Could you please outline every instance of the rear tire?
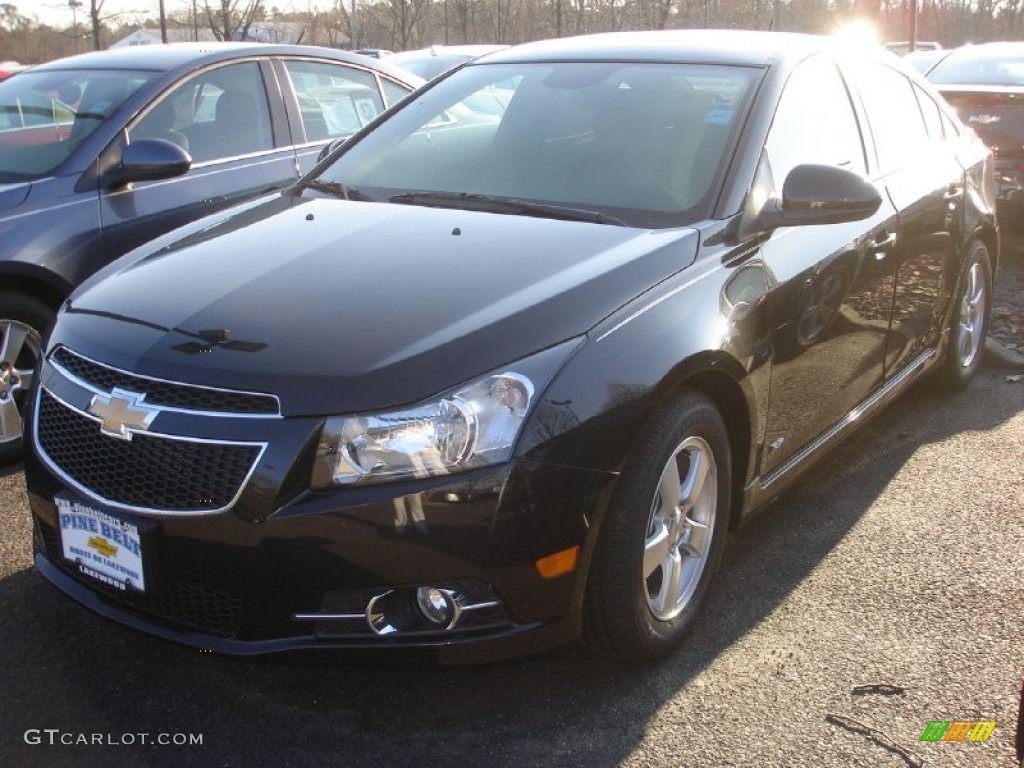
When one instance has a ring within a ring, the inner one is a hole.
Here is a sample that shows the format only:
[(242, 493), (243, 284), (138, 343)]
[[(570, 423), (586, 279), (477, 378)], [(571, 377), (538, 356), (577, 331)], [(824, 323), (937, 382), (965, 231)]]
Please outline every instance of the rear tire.
[(24, 412), (42, 348), (42, 339), (53, 321), (54, 313), (47, 305), (32, 297), (20, 293), (0, 292), (0, 465), (11, 463), (21, 458), (23, 451), (22, 428)]
[(963, 389), (976, 374), (983, 360), (985, 340), (988, 328), (992, 288), (992, 271), (990, 258), (986, 245), (975, 239), (970, 244), (964, 270), (961, 276), (948, 335), (947, 352), (939, 372), (940, 383), (949, 390)]
[(731, 462), (727, 429), (713, 403), (701, 393), (684, 389), (654, 415), (645, 428), (623, 472), (604, 520), (590, 569), (585, 600), (584, 630), (586, 641), (613, 655), (638, 661), (655, 659), (669, 654), (682, 643), (700, 608), (724, 549), (731, 499)]

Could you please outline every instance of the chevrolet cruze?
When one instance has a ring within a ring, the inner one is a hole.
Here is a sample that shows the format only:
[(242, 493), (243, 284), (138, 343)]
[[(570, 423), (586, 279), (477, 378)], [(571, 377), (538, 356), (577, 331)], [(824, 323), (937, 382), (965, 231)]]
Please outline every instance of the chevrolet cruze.
[[(837, 441), (925, 375), (962, 387), (979, 367), (998, 245), (991, 154), (922, 79), (885, 51), (837, 47), (827, 39), (779, 34), (691, 31), (605, 35), (530, 44), (484, 57), (438, 80), (331, 154), (295, 186), (169, 233), (104, 269), (65, 302), (43, 355), (26, 430), (36, 568), (65, 594), (106, 616), (158, 636), (229, 654), (363, 653), (446, 662), (483, 661), (538, 651), (582, 636), (612, 654), (641, 660), (670, 653), (692, 627), (732, 529), (773, 499)], [(498, 84), (510, 95), (503, 111), (474, 111), (475, 97)]]

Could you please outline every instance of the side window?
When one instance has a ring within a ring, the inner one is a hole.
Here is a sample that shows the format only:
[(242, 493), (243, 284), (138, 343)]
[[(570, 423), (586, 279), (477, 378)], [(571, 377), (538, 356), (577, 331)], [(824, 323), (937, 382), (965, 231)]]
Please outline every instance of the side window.
[(390, 107), (405, 97), (411, 91), (406, 87), (382, 77), (380, 81), (382, 88), (385, 102), (387, 107)]
[(766, 143), (765, 148), (775, 185), (780, 190), (786, 176), (797, 165), (807, 163), (834, 165), (864, 174), (866, 170), (861, 136), (846, 87), (833, 62), (824, 56), (817, 56), (798, 66), (788, 80), (779, 103)]
[(377, 86), (376, 78), (369, 72), (340, 64), (300, 60), (286, 60), (285, 65), (297, 97), (307, 142), (328, 140), (351, 135), (367, 124), (384, 110), (384, 103)]
[(915, 85), (914, 91), (919, 101), (920, 106), (924, 119), (929, 139), (933, 142), (941, 142), (944, 137), (944, 132), (940, 109), (934, 100), (923, 90)]
[(959, 137), (961, 134), (961, 130), (953, 119), (944, 111), (940, 111), (940, 114), (947, 139), (953, 139)]
[(269, 107), (261, 73), (257, 62), (244, 62), (207, 71), (179, 85), (155, 104), (129, 131), (130, 141), (142, 138), (162, 138), (176, 143), (190, 153), (195, 164), (273, 149), (274, 145)]
[(876, 147), (880, 169), (885, 172), (903, 167), (927, 145), (929, 137), (922, 112), (914, 95), (910, 81), (902, 74), (881, 64), (871, 64), (858, 70), (858, 81)]

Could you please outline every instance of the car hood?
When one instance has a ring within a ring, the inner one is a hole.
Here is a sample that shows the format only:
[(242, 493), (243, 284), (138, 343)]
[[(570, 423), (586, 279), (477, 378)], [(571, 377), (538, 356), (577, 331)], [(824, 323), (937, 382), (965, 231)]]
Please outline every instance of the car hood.
[(23, 203), (28, 196), (32, 186), (30, 182), (21, 182), (17, 183), (0, 183), (0, 211), (12, 209)]
[(281, 196), (157, 242), (151, 251), (138, 250), (74, 295), (62, 314), (52, 340), (117, 367), (160, 378), (278, 394), (285, 416), (379, 409), (414, 402), (584, 332), (618, 308), (694, 260), (698, 236), (693, 229), (646, 231), (622, 227), (476, 212)]

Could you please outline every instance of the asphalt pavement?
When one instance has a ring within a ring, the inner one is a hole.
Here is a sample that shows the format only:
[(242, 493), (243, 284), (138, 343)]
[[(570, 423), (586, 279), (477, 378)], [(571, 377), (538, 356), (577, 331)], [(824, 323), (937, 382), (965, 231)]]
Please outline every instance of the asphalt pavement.
[[(986, 369), (967, 391), (949, 397), (919, 386), (836, 450), (812, 473), (733, 538), (706, 610), (684, 649), (661, 664), (642, 666), (613, 662), (577, 644), (540, 657), (484, 667), (427, 669), (293, 666), (239, 662), (157, 641), (92, 615), (47, 585), (30, 567), (28, 508), (20, 468), (0, 469), (0, 645), (5, 663), (0, 679), (0, 765), (7, 766), (552, 766), (979, 766), (1013, 766), (1013, 732), (1024, 665), (1024, 382), (1008, 382), (1006, 372)], [(921, 742), (921, 736), (932, 721), (996, 721), (987, 742)], [(141, 742), (196, 740), (202, 744), (168, 745)]]

